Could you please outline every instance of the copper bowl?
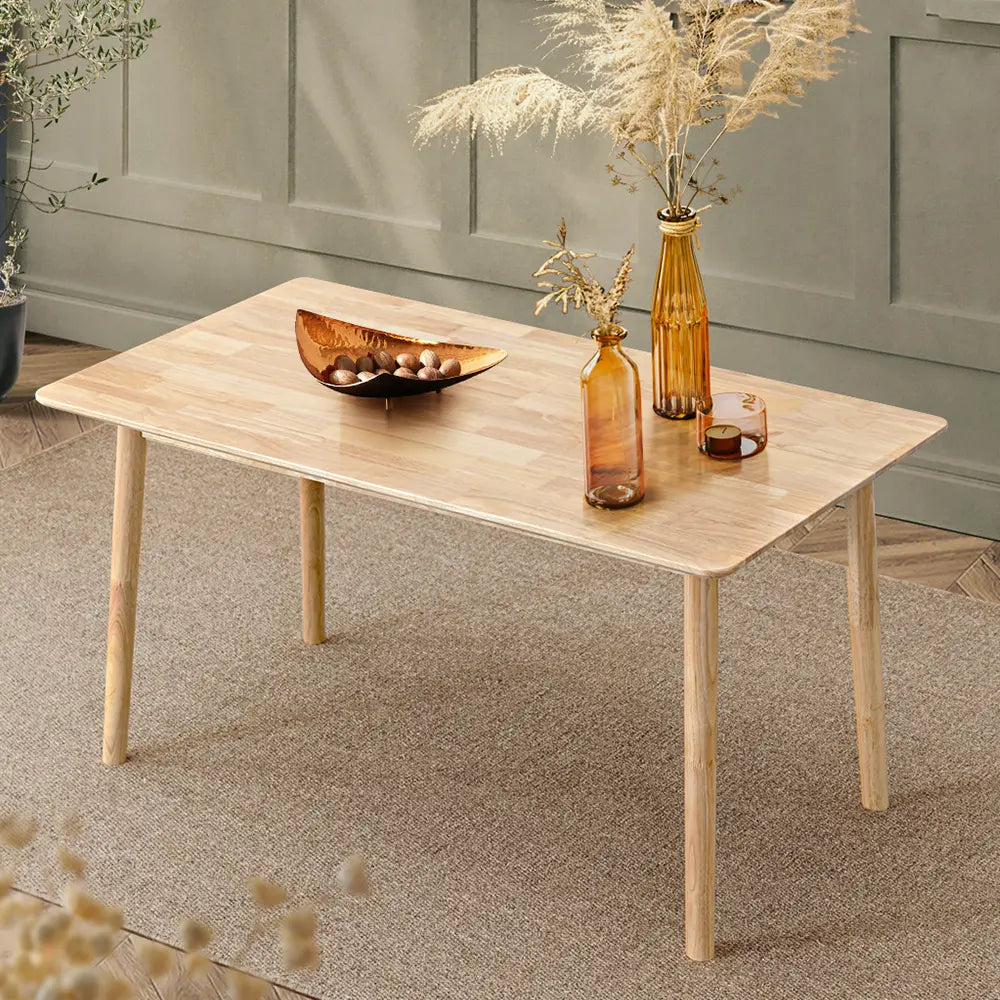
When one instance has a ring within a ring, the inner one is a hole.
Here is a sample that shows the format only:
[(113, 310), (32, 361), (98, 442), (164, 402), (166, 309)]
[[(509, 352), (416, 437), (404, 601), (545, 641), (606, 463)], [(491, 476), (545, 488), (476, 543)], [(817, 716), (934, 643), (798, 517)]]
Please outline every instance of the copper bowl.
[[(499, 364), (508, 354), (503, 350), (446, 342), (437, 342), (400, 336), (359, 326), (300, 309), (296, 316), (296, 336), (299, 353), (305, 367), (322, 385), (341, 393), (361, 397), (389, 399), (438, 391), (471, 378)], [(331, 383), (334, 359), (341, 354), (354, 358), (383, 349), (395, 357), (401, 353), (419, 353), (429, 347), (443, 359), (459, 360), (462, 369), (459, 375), (431, 381), (405, 378), (389, 374), (378, 375), (371, 379), (347, 385)]]

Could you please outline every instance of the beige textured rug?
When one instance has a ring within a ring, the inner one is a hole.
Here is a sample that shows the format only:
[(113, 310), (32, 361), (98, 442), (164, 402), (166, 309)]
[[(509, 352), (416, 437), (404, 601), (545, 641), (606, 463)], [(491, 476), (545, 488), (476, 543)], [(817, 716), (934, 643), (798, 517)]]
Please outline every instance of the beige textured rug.
[[(52, 821), (70, 807), (83, 813), (96, 887), (125, 907), (132, 929), (170, 940), (178, 915), (190, 913), (227, 928), (218, 957), (225, 958), (247, 921), (242, 879), (266, 873), (313, 897), (329, 890), (338, 862), (353, 848), (370, 857), (376, 892), (364, 903), (337, 902), (324, 913), (325, 964), (317, 975), (283, 977), (270, 943), (252, 953), (250, 966), (318, 997), (390, 1000), (529, 998), (982, 998), (1000, 990), (1000, 608), (889, 580), (882, 584), (893, 810), (887, 815), (863, 815), (858, 803), (845, 597), (841, 570), (794, 556), (769, 555), (721, 587), (717, 962), (701, 967), (682, 959), (682, 741), (679, 580), (662, 573), (337, 490), (328, 495), (328, 615), (337, 635), (321, 648), (299, 643), (297, 496), (295, 480), (150, 445), (130, 764), (110, 770), (98, 762), (114, 441), (102, 431), (0, 476), (2, 623), (0, 634), (0, 808), (25, 807)], [(40, 866), (27, 867), (21, 887), (44, 892)]]

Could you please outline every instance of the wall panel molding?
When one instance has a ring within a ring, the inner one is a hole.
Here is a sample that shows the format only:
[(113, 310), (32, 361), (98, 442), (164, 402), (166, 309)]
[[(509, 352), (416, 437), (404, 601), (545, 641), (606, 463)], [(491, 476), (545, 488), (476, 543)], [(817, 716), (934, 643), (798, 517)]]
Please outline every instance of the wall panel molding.
[(926, 0), (926, 13), (947, 19), (996, 25), (1000, 25), (1000, 0)]
[(296, 146), (295, 141), (297, 122), (296, 108), (297, 94), (298, 50), (298, 0), (287, 0), (287, 22), (286, 37), (287, 41), (286, 62), (280, 83), (280, 90), (284, 98), (284, 127), (282, 131), (285, 144), (284, 156), (285, 172), (281, 193), (275, 191), (275, 199), (289, 205), (296, 201)]

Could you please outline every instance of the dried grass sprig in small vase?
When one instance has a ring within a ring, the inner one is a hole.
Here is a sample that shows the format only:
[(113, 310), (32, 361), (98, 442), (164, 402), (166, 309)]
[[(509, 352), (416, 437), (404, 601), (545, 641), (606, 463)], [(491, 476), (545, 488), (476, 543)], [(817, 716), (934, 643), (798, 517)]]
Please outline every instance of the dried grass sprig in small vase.
[[(563, 314), (567, 313), (571, 303), (574, 309), (583, 308), (600, 327), (614, 325), (620, 305), (631, 279), (631, 264), (635, 249), (634, 243), (627, 251), (609, 288), (605, 290), (585, 262), (581, 267), (577, 262), (595, 258), (597, 253), (572, 251), (566, 244), (567, 234), (565, 219), (562, 219), (558, 232), (557, 241), (544, 241), (545, 245), (556, 250), (533, 275), (537, 280), (538, 287), (551, 289), (537, 301), (534, 312), (536, 316), (552, 302), (559, 303)], [(556, 278), (556, 282), (548, 281), (548, 277)]]
[(549, 289), (536, 303), (535, 316), (552, 303), (558, 303), (565, 315), (571, 307), (585, 310), (597, 325), (591, 334), (599, 348), (580, 374), (584, 418), (585, 442), (585, 499), (594, 507), (610, 509), (632, 506), (642, 500), (645, 493), (645, 478), (642, 443), (640, 382), (637, 366), (622, 350), (621, 342), (628, 332), (617, 323), (617, 315), (625, 292), (630, 282), (634, 245), (627, 251), (610, 286), (606, 290), (594, 275), (586, 261), (597, 255), (572, 251), (567, 245), (566, 224), (562, 219), (556, 242), (544, 241), (554, 252), (534, 274), (540, 288)]

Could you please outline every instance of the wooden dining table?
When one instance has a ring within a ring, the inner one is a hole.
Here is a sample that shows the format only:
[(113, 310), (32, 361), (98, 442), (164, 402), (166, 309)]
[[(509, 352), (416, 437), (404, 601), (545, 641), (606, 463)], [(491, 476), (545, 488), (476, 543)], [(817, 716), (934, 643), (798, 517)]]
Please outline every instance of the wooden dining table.
[[(647, 498), (635, 507), (617, 511), (597, 510), (585, 503), (579, 371), (593, 350), (590, 341), (543, 329), (315, 279), (289, 281), (42, 388), (36, 395), (41, 404), (116, 425), (117, 441), (103, 751), (104, 762), (122, 764), (127, 756), (147, 442), (162, 443), (300, 478), (303, 635), (308, 644), (325, 640), (325, 486), (347, 488), (619, 558), (650, 564), (683, 576), (684, 649), (664, 670), (684, 669), (685, 947), (690, 958), (705, 961), (714, 955), (718, 583), (830, 506), (846, 504), (848, 554), (847, 583), (862, 808), (886, 810), (888, 793), (873, 480), (947, 427), (940, 417), (744, 374), (712, 369), (713, 392), (747, 391), (765, 398), (770, 437), (764, 452), (741, 462), (706, 458), (696, 447), (693, 421), (662, 420), (651, 411), (649, 354), (632, 350), (643, 379)], [(388, 412), (381, 400), (352, 398), (332, 392), (308, 375), (296, 352), (294, 326), (300, 308), (363, 327), (426, 340), (489, 346), (509, 352), (502, 365), (443, 392), (403, 399)], [(680, 778), (665, 772), (664, 785)]]

